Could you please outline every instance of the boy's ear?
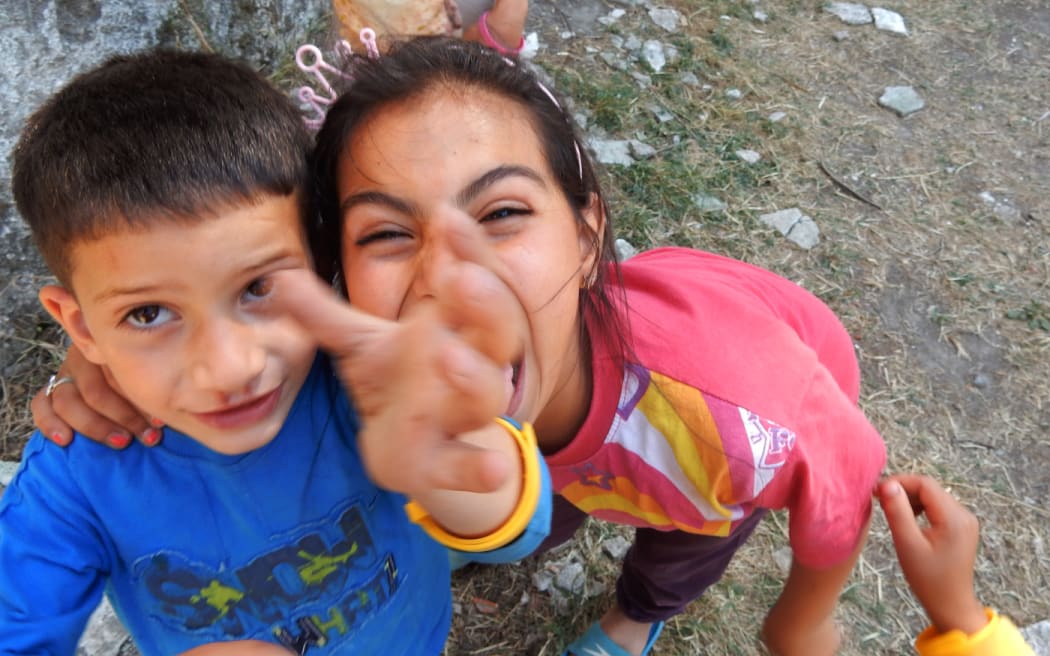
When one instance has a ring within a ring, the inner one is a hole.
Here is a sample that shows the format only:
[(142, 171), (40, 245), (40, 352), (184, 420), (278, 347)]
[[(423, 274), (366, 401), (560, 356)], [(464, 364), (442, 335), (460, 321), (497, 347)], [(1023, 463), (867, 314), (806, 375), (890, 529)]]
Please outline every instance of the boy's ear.
[(604, 205), (597, 193), (591, 193), (588, 205), (580, 211), (589, 230), (585, 230), (581, 225), (579, 230), (581, 253), (581, 269), (584, 275), (583, 286), (590, 287), (597, 273), (596, 268), (599, 264), (603, 246), (605, 221)]
[(91, 363), (103, 364), (96, 344), (84, 320), (84, 316), (79, 304), (73, 294), (65, 288), (55, 285), (45, 285), (39, 292), (38, 297), (45, 310), (61, 325), (72, 341)]

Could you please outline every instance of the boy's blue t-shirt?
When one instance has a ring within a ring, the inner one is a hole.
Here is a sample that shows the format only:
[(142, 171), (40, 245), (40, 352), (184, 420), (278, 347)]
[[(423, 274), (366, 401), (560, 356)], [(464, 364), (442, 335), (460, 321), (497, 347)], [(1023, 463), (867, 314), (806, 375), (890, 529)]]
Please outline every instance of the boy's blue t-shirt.
[[(308, 654), (440, 654), (447, 637), (452, 610), (447, 550), (406, 519), (403, 496), (377, 488), (365, 473), (356, 448), (358, 420), (326, 358), (318, 357), (280, 433), (266, 447), (238, 456), (219, 455), (185, 436), (168, 429), (160, 446), (149, 449), (137, 444), (120, 453), (79, 436), (63, 450), (36, 433), (27, 445), (20, 470), (0, 500), (0, 653), (73, 654), (88, 617), (105, 591), (143, 654), (173, 654), (207, 642), (298, 636), (307, 631), (324, 633), (326, 644), (310, 647)], [(512, 558), (530, 552), (547, 532), (550, 487), (548, 478), (542, 494), (547, 498), (529, 530), (513, 545)]]

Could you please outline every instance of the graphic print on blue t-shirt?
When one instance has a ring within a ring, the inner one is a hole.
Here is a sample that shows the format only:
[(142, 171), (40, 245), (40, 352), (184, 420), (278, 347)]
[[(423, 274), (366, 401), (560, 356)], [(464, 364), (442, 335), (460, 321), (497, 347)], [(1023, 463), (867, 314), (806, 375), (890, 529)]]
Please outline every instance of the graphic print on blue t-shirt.
[[(132, 567), (133, 575), (144, 583), (155, 603), (148, 614), (176, 629), (228, 640), (259, 635), (260, 631), (271, 632), (284, 642), (303, 631), (314, 634), (319, 642), (346, 634), (377, 613), (401, 584), (392, 553), (378, 553), (360, 504), (345, 504), (323, 520), (299, 528), (294, 535), (274, 537), (275, 547), (247, 562), (209, 566), (169, 551), (139, 558)], [(288, 618), (289, 608), (297, 609), (294, 617)]]

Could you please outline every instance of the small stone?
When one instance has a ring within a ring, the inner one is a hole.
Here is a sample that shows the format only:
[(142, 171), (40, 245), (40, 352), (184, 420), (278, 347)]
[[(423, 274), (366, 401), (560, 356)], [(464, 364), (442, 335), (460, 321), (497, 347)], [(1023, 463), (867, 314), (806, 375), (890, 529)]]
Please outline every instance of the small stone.
[(836, 41), (841, 42), (847, 40), (850, 36), (850, 32), (847, 30), (840, 30), (833, 33), (833, 37)]
[(614, 248), (616, 255), (618, 261), (622, 262), (634, 256), (637, 252), (636, 248), (631, 243), (621, 238), (617, 238), (614, 243)]
[(533, 59), (540, 50), (540, 45), (538, 33), (532, 32), (525, 35), (519, 56), (524, 59)]
[(791, 208), (758, 216), (760, 221), (776, 229), (783, 234), (786, 238), (802, 248), (808, 250), (819, 244), (819, 227), (811, 218), (805, 215), (797, 208)]
[(642, 73), (636, 72), (631, 72), (631, 76), (638, 84), (641, 89), (648, 89), (652, 84), (652, 78), (648, 75)]
[(638, 140), (629, 140), (628, 142), (630, 153), (636, 159), (649, 159), (656, 155), (657, 151), (655, 147)]
[(857, 3), (843, 2), (830, 2), (824, 6), (824, 11), (832, 14), (836, 16), (842, 21), (850, 25), (861, 25), (873, 22), (873, 17), (871, 12), (866, 5)]
[(671, 122), (674, 118), (674, 114), (662, 106), (656, 104), (652, 104), (647, 107), (655, 116), (659, 122), (664, 123)]
[(581, 594), (584, 590), (586, 582), (586, 578), (583, 565), (577, 562), (570, 562), (560, 569), (555, 577), (554, 584), (558, 589), (575, 594)]
[(697, 208), (703, 212), (713, 212), (724, 211), (727, 207), (726, 203), (717, 197), (702, 193), (698, 193), (693, 196), (693, 200)]
[(605, 16), (598, 18), (598, 22), (607, 26), (615, 23), (626, 14), (626, 10), (619, 8), (613, 10)]
[(660, 72), (666, 64), (666, 58), (663, 45), (660, 41), (654, 40), (649, 40), (644, 43), (642, 50), (642, 58), (650, 67), (655, 72)]
[(624, 44), (624, 49), (631, 52), (639, 51), (642, 46), (642, 42), (638, 36), (632, 34), (628, 36), (628, 37)]
[(789, 573), (793, 559), (793, 552), (790, 546), (785, 546), (775, 550), (772, 556), (774, 563), (783, 576)]
[(602, 548), (609, 556), (615, 560), (621, 560), (629, 549), (632, 544), (622, 536), (617, 535), (605, 540), (602, 544)]
[(770, 122), (774, 123), (778, 123), (782, 121), (788, 115), (782, 111), (773, 111), (767, 118)]
[(755, 164), (761, 160), (761, 154), (753, 150), (745, 149), (735, 150), (735, 156), (739, 159), (749, 164)]
[(104, 598), (90, 617), (78, 644), (77, 654), (89, 654), (93, 656), (118, 656), (122, 651), (122, 647), (132, 639), (117, 617), (110, 603)]
[(596, 158), (602, 164), (611, 165), (632, 166), (635, 162), (630, 153), (630, 145), (628, 141), (624, 140), (590, 139), (588, 143), (593, 150)]
[(974, 386), (980, 389), (984, 389), (987, 388), (990, 382), (989, 377), (983, 373), (979, 373), (974, 376), (973, 382)]
[(754, 20), (759, 23), (767, 23), (769, 18), (768, 14), (764, 11), (760, 10), (756, 10), (751, 14)]
[(881, 8), (872, 8), (871, 11), (877, 29), (907, 36), (908, 31), (903, 18), (899, 13), (889, 10)]
[(629, 68), (627, 63), (620, 54), (609, 51), (602, 51), (599, 55), (604, 62), (613, 68), (621, 71), (625, 71)]
[(682, 83), (691, 86), (699, 86), (700, 82), (699, 78), (692, 72), (686, 72), (680, 73), (679, 79)]
[(900, 116), (904, 117), (918, 111), (924, 107), (924, 101), (912, 87), (908, 86), (892, 86), (886, 88), (883, 94), (879, 99), (879, 104), (895, 112)]
[(532, 574), (532, 581), (535, 588), (540, 592), (545, 592), (549, 590), (554, 580), (554, 573), (546, 569), (542, 569)]
[(1050, 620), (1044, 620), (1022, 628), (1021, 632), (1024, 639), (1033, 649), (1034, 653), (1043, 655), (1050, 654)]
[(729, 88), (725, 93), (726, 97), (732, 100), (738, 100), (743, 97), (743, 92), (740, 90), (735, 88)]
[(674, 33), (679, 26), (681, 21), (681, 14), (673, 8), (651, 7), (648, 11), (651, 20), (666, 31)]
[(0, 461), (0, 487), (5, 487), (9, 485), (20, 463), (16, 461)]

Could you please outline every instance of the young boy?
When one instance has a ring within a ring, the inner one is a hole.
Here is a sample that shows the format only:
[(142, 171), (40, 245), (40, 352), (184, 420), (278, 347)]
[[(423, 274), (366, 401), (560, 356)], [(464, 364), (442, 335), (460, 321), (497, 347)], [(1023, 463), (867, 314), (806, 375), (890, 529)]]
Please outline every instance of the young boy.
[[(254, 71), (215, 55), (158, 51), (115, 58), (73, 80), (32, 116), (14, 153), (13, 189), (16, 202), (59, 284), (43, 287), (39, 298), (77, 346), (137, 408), (165, 426), (162, 444), (151, 449), (136, 444), (121, 453), (83, 439), (61, 449), (37, 432), (27, 445), (20, 470), (0, 500), (0, 653), (73, 654), (84, 624), (105, 590), (143, 654), (174, 654), (215, 642), (261, 640), (309, 653), (437, 654), (450, 628), (451, 603), (447, 551), (406, 518), (404, 493), (413, 498), (427, 532), (454, 546), (524, 555), (543, 538), (548, 511), (540, 487), (546, 477), (529, 431), (495, 425), (450, 438), (498, 413), (503, 395), (478, 393), (472, 404), (458, 403), (472, 389), (500, 389), (505, 370), (480, 356), (506, 363), (514, 355), (489, 330), (516, 316), (486, 313), (454, 294), (473, 270), (401, 326), (343, 312), (336, 328), (353, 331), (335, 361), (317, 353), (314, 336), (278, 308), (293, 294), (319, 294), (302, 278), (312, 265), (304, 223), (309, 139), (293, 105)], [(457, 323), (488, 323), (480, 354), (443, 327), (454, 313)], [(362, 429), (334, 370), (363, 386)], [(465, 480), (457, 483), (448, 463), (465, 466)], [(440, 365), (459, 367), (453, 376), (439, 374)], [(457, 385), (456, 375), (486, 382)], [(366, 371), (353, 374), (358, 361), (367, 361)]]

